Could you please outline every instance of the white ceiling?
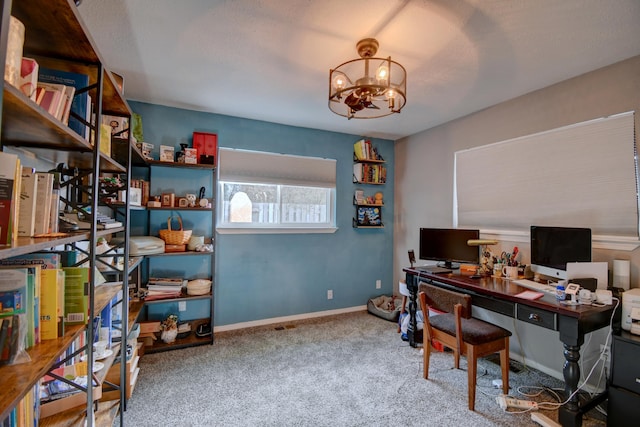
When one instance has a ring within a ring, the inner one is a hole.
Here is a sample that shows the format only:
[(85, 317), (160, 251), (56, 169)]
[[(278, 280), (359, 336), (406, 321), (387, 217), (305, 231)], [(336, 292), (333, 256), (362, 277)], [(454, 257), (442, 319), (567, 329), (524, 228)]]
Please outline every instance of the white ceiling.
[[(543, 87), (640, 54), (640, 0), (245, 0), (83, 0), (78, 9), (109, 68), (125, 77), (125, 96), (132, 100), (357, 135), (395, 139), (412, 134)], [(364, 37), (376, 37), (381, 45), (377, 56), (388, 56), (404, 65), (408, 73), (407, 104), (401, 113), (377, 119), (348, 120), (331, 112), (327, 106), (329, 69), (358, 56), (354, 45)]]

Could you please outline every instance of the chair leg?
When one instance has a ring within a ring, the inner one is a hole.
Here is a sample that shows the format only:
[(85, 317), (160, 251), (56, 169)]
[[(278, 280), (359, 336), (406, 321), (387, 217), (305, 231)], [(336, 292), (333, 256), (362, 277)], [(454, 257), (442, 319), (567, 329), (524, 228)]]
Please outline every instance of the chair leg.
[(459, 350), (454, 348), (453, 350), (454, 356), (454, 365), (455, 369), (460, 369), (460, 352)]
[(429, 365), (431, 349), (431, 344), (429, 339), (427, 339), (427, 334), (423, 332), (424, 333), (423, 340), (423, 378), (428, 380)]
[(500, 352), (500, 361), (502, 376), (502, 389), (504, 394), (507, 395), (509, 392), (509, 339), (507, 336), (505, 339), (505, 349)]
[(477, 364), (477, 357), (474, 345), (467, 344), (467, 355), (468, 387), (468, 402), (469, 410), (474, 411), (475, 405), (476, 384)]

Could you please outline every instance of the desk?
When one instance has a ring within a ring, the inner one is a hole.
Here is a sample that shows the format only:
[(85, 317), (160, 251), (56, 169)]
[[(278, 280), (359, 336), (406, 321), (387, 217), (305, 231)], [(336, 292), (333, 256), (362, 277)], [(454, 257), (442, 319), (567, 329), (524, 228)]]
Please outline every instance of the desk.
[[(407, 286), (410, 292), (409, 312), (411, 317), (408, 333), (410, 345), (415, 346), (414, 332), (417, 328), (416, 323), (417, 295), (420, 281), (452, 290), (469, 294), (472, 298), (473, 305), (548, 329), (558, 331), (560, 340), (563, 344), (565, 361), (563, 368), (566, 396), (571, 395), (577, 388), (580, 376), (579, 360), (580, 356), (580, 348), (584, 341), (584, 334), (609, 326), (615, 306), (596, 307), (583, 305), (571, 306), (560, 304), (552, 294), (537, 300), (528, 300), (519, 298), (514, 295), (529, 289), (519, 286), (508, 280), (490, 277), (472, 278), (468, 275), (452, 274), (433, 274), (413, 268), (405, 268)], [(595, 401), (581, 407), (577, 395), (559, 409), (559, 422), (564, 426), (582, 426), (582, 414), (592, 408), (606, 397), (605, 393)]]

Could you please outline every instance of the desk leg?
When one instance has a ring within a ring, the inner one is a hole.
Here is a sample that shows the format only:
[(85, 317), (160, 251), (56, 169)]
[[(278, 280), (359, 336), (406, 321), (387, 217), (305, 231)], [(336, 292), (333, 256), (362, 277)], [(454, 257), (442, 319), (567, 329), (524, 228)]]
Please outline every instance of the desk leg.
[[(574, 345), (564, 344), (564, 350), (565, 362), (563, 368), (563, 374), (565, 382), (565, 391), (566, 397), (571, 396), (577, 389), (580, 376), (580, 368), (578, 363), (580, 356), (580, 345)], [(559, 421), (562, 426), (579, 427), (582, 425), (582, 412), (580, 411), (578, 394), (575, 394), (566, 405), (559, 408)]]
[(416, 281), (413, 276), (407, 274), (406, 279), (407, 286), (410, 293), (409, 302), (409, 324), (407, 330), (407, 336), (411, 347), (418, 347), (415, 338), (415, 333), (417, 330), (417, 321), (416, 317), (417, 305), (417, 297), (418, 287)]

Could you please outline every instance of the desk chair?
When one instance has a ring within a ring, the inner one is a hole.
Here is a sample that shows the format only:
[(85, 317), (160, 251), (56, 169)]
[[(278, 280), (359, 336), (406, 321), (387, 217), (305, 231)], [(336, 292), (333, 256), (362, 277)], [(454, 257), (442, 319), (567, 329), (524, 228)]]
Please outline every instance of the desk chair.
[(499, 352), (502, 377), (502, 389), (504, 394), (508, 394), (509, 386), (508, 380), (509, 366), (509, 341), (510, 331), (481, 320), (471, 318), (471, 296), (440, 288), (432, 285), (421, 283), (419, 297), (420, 305), (423, 313), (428, 313), (429, 306), (445, 313), (433, 316), (425, 316), (424, 322), (425, 344), (423, 350), (424, 357), (423, 368), (423, 377), (428, 380), (429, 361), (431, 350), (431, 346), (427, 344), (433, 340), (453, 350), (455, 368), (459, 369), (460, 354), (467, 357), (468, 384), (468, 401), (469, 409), (473, 411), (475, 406), (476, 377), (477, 373), (477, 359), (494, 353)]

